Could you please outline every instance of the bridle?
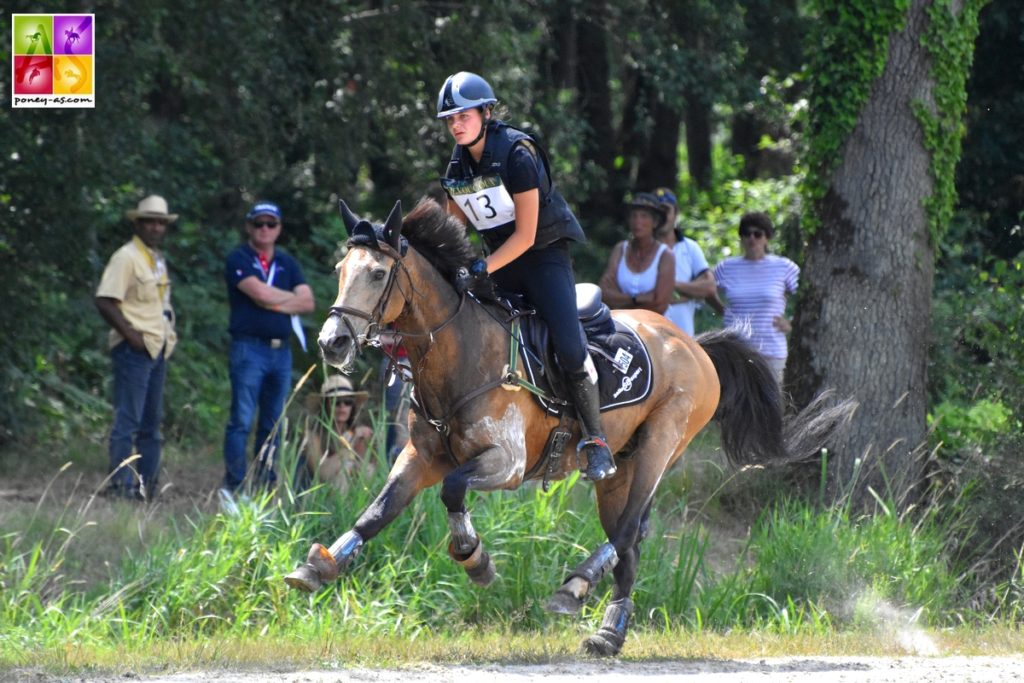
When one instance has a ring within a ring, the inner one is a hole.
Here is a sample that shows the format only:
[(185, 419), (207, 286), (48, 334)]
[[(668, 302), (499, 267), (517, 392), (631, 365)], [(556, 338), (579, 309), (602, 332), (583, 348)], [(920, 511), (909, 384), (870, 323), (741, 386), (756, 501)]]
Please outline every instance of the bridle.
[[(371, 312), (342, 305), (330, 306), (329, 315), (338, 316), (353, 340), (357, 341), (359, 348), (367, 344), (380, 347), (379, 338), (382, 325), (381, 321), (390, 301), (393, 290), (397, 287), (407, 305), (412, 299), (398, 284), (398, 271), (404, 272), (414, 295), (417, 293), (410, 274), (404, 264), (404, 257), (387, 243), (378, 241), (375, 245), (366, 244), (350, 245), (350, 247), (362, 247), (379, 251), (393, 259), (382, 294)], [(467, 295), (462, 294), (453, 313), (438, 326), (425, 332), (404, 332), (395, 326), (395, 333), (402, 338), (428, 337), (428, 349), (433, 346), (434, 336), (454, 321), (463, 307)], [(364, 319), (369, 323), (363, 335), (357, 335), (348, 316)]]

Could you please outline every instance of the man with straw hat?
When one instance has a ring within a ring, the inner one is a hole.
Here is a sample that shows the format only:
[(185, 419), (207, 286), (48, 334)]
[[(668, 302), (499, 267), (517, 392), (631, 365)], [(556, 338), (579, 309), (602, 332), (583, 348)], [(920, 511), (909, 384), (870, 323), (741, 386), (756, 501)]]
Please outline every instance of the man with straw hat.
[[(171, 302), (171, 288), (166, 261), (160, 249), (168, 227), (179, 215), (169, 213), (167, 201), (162, 196), (150, 195), (139, 202), (136, 209), (127, 211), (126, 216), (133, 224), (133, 237), (113, 254), (105, 269), (95, 296), (95, 305), (110, 328), (109, 345), (114, 374), (113, 391), (114, 418), (109, 445), (109, 476), (108, 494), (135, 500), (151, 500), (156, 493), (161, 455), (161, 422), (166, 363), (176, 344), (175, 317)], [(139, 459), (125, 463), (137, 453)]]

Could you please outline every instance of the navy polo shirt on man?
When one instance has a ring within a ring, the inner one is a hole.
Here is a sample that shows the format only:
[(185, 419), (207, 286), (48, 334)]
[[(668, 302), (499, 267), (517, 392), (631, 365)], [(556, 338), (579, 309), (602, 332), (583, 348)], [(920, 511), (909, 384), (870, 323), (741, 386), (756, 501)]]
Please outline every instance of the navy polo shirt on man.
[(281, 249), (274, 248), (274, 257), (266, 271), (262, 267), (258, 254), (249, 244), (242, 244), (228, 254), (225, 264), (225, 278), (227, 285), (230, 309), (229, 331), (232, 337), (247, 336), (268, 339), (286, 339), (292, 332), (290, 315), (272, 311), (258, 305), (238, 288), (238, 284), (247, 277), (254, 276), (274, 287), (292, 292), (295, 287), (307, 283), (297, 261)]

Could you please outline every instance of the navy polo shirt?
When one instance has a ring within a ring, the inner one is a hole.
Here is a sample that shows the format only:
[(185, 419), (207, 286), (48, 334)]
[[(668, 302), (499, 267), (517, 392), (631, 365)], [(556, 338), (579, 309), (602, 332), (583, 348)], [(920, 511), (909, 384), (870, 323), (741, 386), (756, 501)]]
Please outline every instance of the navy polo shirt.
[(225, 264), (225, 273), (230, 309), (229, 331), (232, 337), (251, 336), (267, 339), (288, 337), (292, 332), (290, 315), (271, 311), (258, 305), (238, 288), (238, 284), (247, 277), (254, 276), (280, 289), (291, 291), (296, 287), (307, 283), (297, 261), (281, 249), (275, 247), (273, 259), (268, 270), (264, 272), (256, 251), (249, 244), (242, 244), (228, 254)]

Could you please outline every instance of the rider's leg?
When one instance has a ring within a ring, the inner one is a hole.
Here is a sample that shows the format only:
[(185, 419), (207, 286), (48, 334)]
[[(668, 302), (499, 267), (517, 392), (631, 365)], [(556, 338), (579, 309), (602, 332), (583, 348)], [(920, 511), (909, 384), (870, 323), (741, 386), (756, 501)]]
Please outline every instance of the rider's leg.
[[(501, 285), (512, 290), (518, 286), (547, 325), (558, 360), (570, 379), (570, 387), (582, 427), (584, 436), (578, 447), (586, 451), (588, 463), (585, 473), (586, 478), (597, 481), (615, 475), (616, 468), (605, 439), (601, 424), (597, 386), (590, 379), (586, 364), (592, 365), (586, 350), (586, 342), (577, 314), (575, 284), (568, 247), (557, 244), (543, 249), (530, 251), (519, 258), (514, 265), (502, 269), (496, 274)], [(500, 281), (503, 276), (508, 282)]]
[(585, 365), (568, 373), (569, 385), (582, 428), (584, 438), (578, 446), (578, 450), (585, 450), (587, 454), (587, 465), (584, 472), (587, 479), (597, 481), (612, 477), (617, 470), (601, 426), (598, 390), (596, 378), (592, 379), (590, 372)]

